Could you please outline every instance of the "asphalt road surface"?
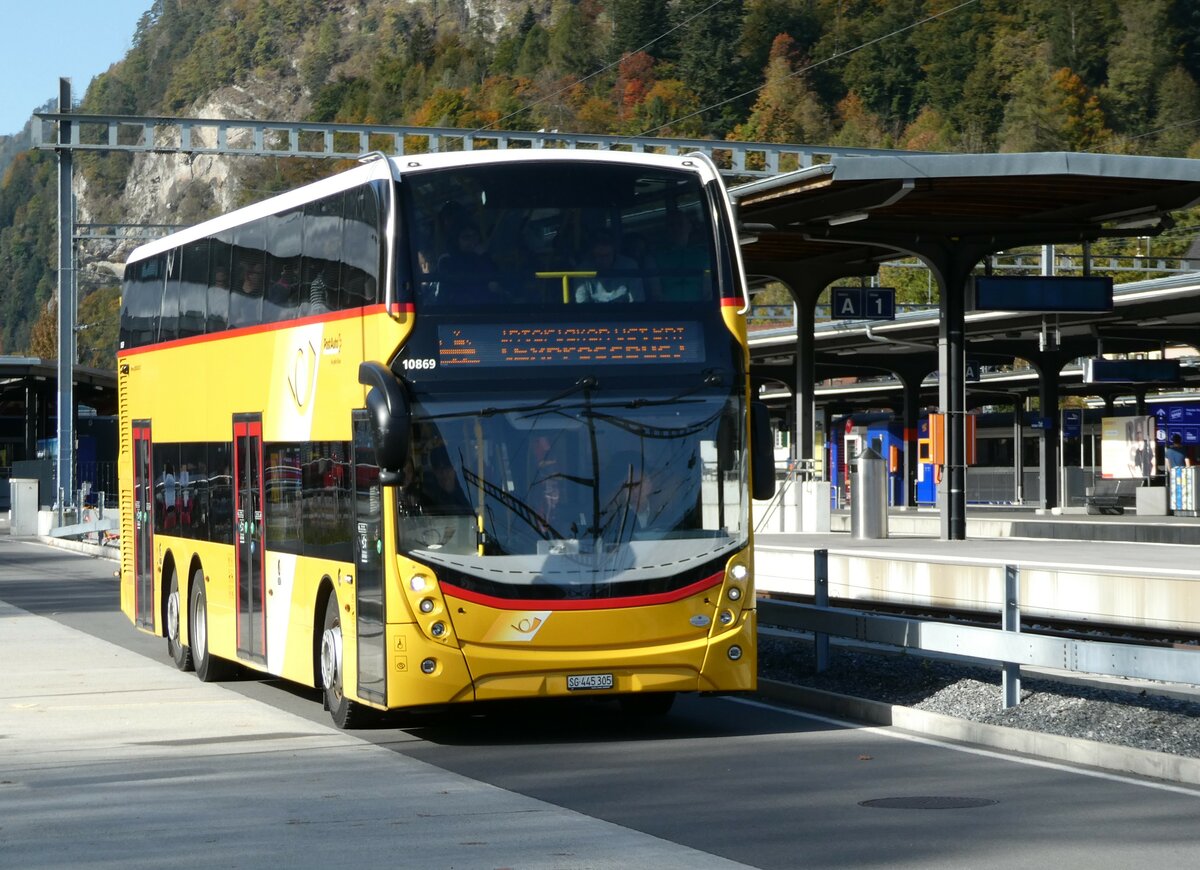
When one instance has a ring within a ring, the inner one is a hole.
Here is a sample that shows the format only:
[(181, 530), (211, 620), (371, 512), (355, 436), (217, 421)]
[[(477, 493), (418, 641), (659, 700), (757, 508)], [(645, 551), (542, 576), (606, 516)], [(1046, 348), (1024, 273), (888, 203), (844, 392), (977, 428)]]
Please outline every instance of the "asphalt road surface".
[(0, 662), (10, 675), (0, 693), (0, 866), (320, 866), (382, 862), (401, 867), (633, 867), (891, 868), (1188, 866), (1200, 859), (1200, 790), (1030, 760), (782, 709), (756, 699), (682, 697), (669, 716), (656, 720), (630, 719), (609, 702), (517, 703), (443, 713), (397, 715), (387, 728), (337, 733), (312, 690), (250, 676), (224, 685), (203, 684), (171, 667), (163, 640), (139, 634), (118, 611), (116, 564), (0, 537)]

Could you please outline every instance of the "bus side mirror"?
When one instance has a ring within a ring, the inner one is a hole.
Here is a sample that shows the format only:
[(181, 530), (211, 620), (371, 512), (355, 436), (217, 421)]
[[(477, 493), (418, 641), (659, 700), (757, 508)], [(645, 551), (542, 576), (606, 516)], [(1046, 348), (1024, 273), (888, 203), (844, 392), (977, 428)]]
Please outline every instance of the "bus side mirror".
[(760, 402), (751, 402), (750, 426), (752, 479), (751, 484), (752, 497), (756, 500), (766, 500), (772, 498), (775, 492), (774, 440), (767, 406)]
[(384, 486), (400, 483), (410, 449), (411, 413), (409, 400), (401, 382), (388, 368), (379, 362), (365, 361), (360, 364), (358, 376), (359, 383), (368, 387), (366, 401), (372, 438), (380, 471), (380, 481)]

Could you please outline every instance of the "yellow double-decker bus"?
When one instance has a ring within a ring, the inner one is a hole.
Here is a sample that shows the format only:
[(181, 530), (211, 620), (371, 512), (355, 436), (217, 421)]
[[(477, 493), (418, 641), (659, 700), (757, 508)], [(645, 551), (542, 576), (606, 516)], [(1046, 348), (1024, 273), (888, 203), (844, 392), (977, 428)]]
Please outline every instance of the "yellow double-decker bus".
[(126, 266), (119, 358), (123, 610), (140, 629), (165, 637), (174, 664), (210, 682), (240, 666), (320, 688), (337, 725), (348, 728), (386, 709), (541, 696), (610, 695), (643, 712), (666, 711), (675, 693), (750, 690), (757, 680), (750, 520), (751, 472), (759, 498), (774, 487), (766, 416), (751, 413), (744, 315), (746, 295), (732, 213), (720, 176), (705, 157), (525, 150), (366, 159), (353, 169), (137, 248)]

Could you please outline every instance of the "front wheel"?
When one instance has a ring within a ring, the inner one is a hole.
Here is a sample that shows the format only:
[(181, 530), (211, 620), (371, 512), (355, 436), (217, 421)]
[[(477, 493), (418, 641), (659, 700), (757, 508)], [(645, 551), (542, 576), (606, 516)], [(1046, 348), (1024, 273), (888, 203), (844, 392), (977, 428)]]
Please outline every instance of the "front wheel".
[(204, 682), (214, 682), (228, 679), (233, 675), (235, 667), (232, 663), (211, 655), (207, 641), (208, 633), (206, 596), (203, 576), (201, 575), (193, 580), (191, 595), (190, 622), (190, 639), (195, 670), (199, 679)]
[(193, 663), (191, 649), (182, 643), (181, 634), (181, 596), (180, 596), (177, 570), (173, 567), (171, 573), (166, 604), (166, 631), (168, 652), (177, 668), (182, 671), (189, 671), (193, 669)]
[(326, 606), (320, 648), (320, 670), (325, 704), (336, 726), (343, 729), (365, 727), (374, 717), (371, 709), (346, 697), (344, 689), (343, 650), (343, 636), (341, 628), (341, 614), (339, 610), (336, 594), (331, 594)]

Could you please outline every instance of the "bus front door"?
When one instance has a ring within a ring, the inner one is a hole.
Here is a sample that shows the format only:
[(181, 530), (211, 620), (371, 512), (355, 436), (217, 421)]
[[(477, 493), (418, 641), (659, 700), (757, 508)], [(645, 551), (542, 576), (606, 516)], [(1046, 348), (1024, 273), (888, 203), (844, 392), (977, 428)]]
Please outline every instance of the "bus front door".
[(257, 415), (239, 415), (234, 418), (234, 465), (235, 553), (237, 596), (237, 650), (240, 657), (266, 663), (265, 568), (263, 508), (263, 462), (261, 417)]
[(139, 627), (153, 630), (155, 626), (155, 609), (153, 547), (154, 509), (155, 505), (152, 466), (152, 447), (150, 421), (133, 421), (132, 428), (134, 455), (133, 484), (134, 490), (134, 599), (135, 624)]
[(380, 702), (386, 701), (386, 633), (382, 509), (382, 492), (375, 449), (368, 419), (364, 410), (353, 416), (356, 586), (357, 686), (360, 698)]

